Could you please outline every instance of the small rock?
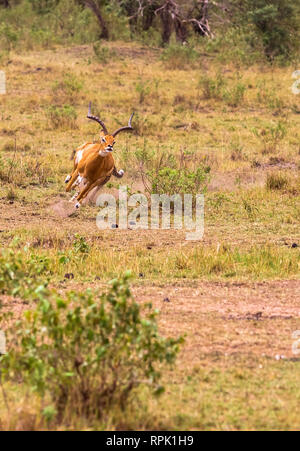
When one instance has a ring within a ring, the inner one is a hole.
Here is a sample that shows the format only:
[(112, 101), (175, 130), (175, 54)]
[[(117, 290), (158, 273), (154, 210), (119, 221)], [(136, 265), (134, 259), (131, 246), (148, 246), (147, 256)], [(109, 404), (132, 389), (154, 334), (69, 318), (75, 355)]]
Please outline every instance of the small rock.
[(291, 247), (294, 248), (298, 248), (299, 247), (297, 243), (293, 243)]
[(132, 221), (129, 221), (129, 225), (136, 225), (136, 222)]
[(169, 297), (167, 297), (163, 299), (163, 302), (170, 302), (170, 301)]

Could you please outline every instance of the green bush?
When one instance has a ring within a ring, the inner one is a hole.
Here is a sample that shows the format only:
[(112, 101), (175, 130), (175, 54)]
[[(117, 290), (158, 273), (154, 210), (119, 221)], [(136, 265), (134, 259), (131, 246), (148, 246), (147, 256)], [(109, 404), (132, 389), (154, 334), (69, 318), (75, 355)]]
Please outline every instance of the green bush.
[(135, 87), (136, 91), (139, 95), (139, 104), (143, 104), (144, 103), (146, 98), (151, 92), (151, 88), (150, 83), (149, 81), (145, 81), (141, 78), (138, 79), (140, 80), (136, 83)]
[(167, 167), (159, 169), (158, 171), (153, 170), (146, 173), (151, 185), (152, 193), (172, 195), (175, 194), (192, 194), (194, 195), (202, 193), (206, 190), (210, 168), (200, 167), (193, 171), (185, 168), (179, 169)]
[(203, 98), (209, 100), (209, 99), (213, 99), (220, 100), (222, 97), (222, 90), (225, 85), (226, 85), (226, 81), (223, 76), (219, 71), (215, 76), (204, 75), (200, 77), (199, 83), (199, 87), (202, 91)]
[(73, 107), (68, 105), (64, 105), (63, 107), (51, 106), (46, 111), (46, 115), (48, 119), (49, 124), (52, 129), (69, 129), (69, 128), (73, 129), (77, 128), (77, 115), (76, 111)]
[(239, 81), (231, 87), (224, 90), (222, 97), (223, 101), (228, 105), (232, 107), (237, 107), (244, 101), (244, 97), (246, 89), (246, 86), (240, 81)]
[(75, 413), (88, 417), (99, 418), (113, 408), (122, 409), (133, 400), (132, 391), (142, 384), (147, 385), (157, 395), (164, 390), (159, 384), (160, 368), (163, 363), (173, 364), (183, 338), (173, 339), (162, 338), (158, 333), (156, 313), (149, 304), (143, 308), (133, 299), (128, 285), (129, 273), (122, 278), (112, 281), (108, 292), (100, 295), (89, 291), (82, 293), (68, 292), (64, 298), (56, 293), (46, 293), (34, 311), (27, 312), (22, 320), (14, 327), (6, 332), (8, 353), (0, 358), (0, 367), (4, 380), (21, 382), (23, 386), (35, 391), (43, 400), (45, 419), (50, 420), (57, 414), (58, 421), (67, 420)]
[(15, 297), (18, 296), (24, 299), (33, 299), (40, 298), (45, 291), (48, 282), (46, 278), (50, 275), (49, 268), (49, 260), (47, 257), (39, 256), (29, 253), (28, 249), (26, 248), (19, 252), (16, 248), (17, 241), (15, 240), (9, 248), (1, 250), (0, 257), (0, 293), (10, 295)]
[(52, 88), (52, 91), (55, 103), (66, 103), (73, 104), (79, 99), (79, 95), (83, 88), (83, 84), (75, 75), (71, 74), (65, 74), (63, 80), (55, 82)]
[(29, 0), (30, 4), (31, 3), (33, 10), (34, 11), (41, 15), (46, 14), (52, 11), (58, 4), (60, 0)]
[(111, 62), (116, 56), (116, 51), (112, 50), (107, 47), (102, 45), (101, 41), (98, 41), (93, 44), (93, 48), (94, 54), (96, 61), (102, 64), (107, 64)]
[(17, 32), (13, 27), (13, 26), (8, 23), (3, 22), (5, 23), (0, 23), (0, 38), (1, 50), (5, 50), (9, 51), (15, 47), (19, 39), (19, 36)]
[(263, 50), (263, 46), (260, 39), (255, 30), (255, 26), (241, 26), (241, 22), (240, 20), (237, 26), (230, 26), (225, 31), (224, 29), (218, 30), (214, 39), (207, 39), (202, 43), (205, 53), (214, 56), (220, 63), (224, 64), (233, 63), (236, 67), (241, 67), (245, 66), (248, 67), (264, 59)]
[(299, 21), (300, 7), (299, 3), (292, 0), (234, 0), (233, 3), (237, 4), (236, 13), (236, 24), (243, 27), (247, 26), (248, 31), (252, 26), (257, 36), (261, 40), (264, 53), (266, 58), (271, 61), (278, 60), (281, 62), (285, 62), (289, 60), (299, 53), (300, 33), (300, 26)]
[(254, 135), (261, 141), (262, 147), (262, 154), (275, 153), (278, 151), (279, 144), (283, 141), (287, 134), (287, 125), (286, 121), (280, 120), (276, 123), (271, 123), (265, 127), (261, 130), (257, 130), (255, 127), (253, 130)]
[(76, 234), (75, 237), (73, 244), (73, 246), (75, 253), (77, 253), (88, 254), (90, 251), (90, 247), (83, 236), (81, 236), (78, 234)]
[(235, 107), (239, 106), (244, 99), (244, 96), (246, 89), (245, 85), (238, 77), (236, 82), (229, 86), (228, 81), (220, 72), (213, 76), (205, 75), (200, 78), (199, 82), (199, 86), (202, 91), (202, 95), (204, 99), (211, 99), (220, 100), (230, 106)]

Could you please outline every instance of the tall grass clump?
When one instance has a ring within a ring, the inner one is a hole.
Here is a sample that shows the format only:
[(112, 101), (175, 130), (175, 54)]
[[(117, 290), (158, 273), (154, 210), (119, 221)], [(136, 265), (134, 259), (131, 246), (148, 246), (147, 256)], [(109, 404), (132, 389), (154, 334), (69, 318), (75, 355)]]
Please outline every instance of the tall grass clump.
[(116, 57), (116, 53), (115, 51), (110, 49), (106, 46), (102, 45), (101, 41), (94, 42), (93, 45), (94, 59), (99, 63), (105, 65), (113, 61)]
[(272, 173), (267, 175), (266, 186), (267, 189), (271, 191), (274, 190), (280, 191), (285, 190), (289, 187), (290, 183), (290, 180), (288, 176), (282, 173)]
[(63, 107), (53, 106), (49, 107), (46, 111), (46, 115), (48, 120), (49, 127), (54, 130), (57, 129), (75, 129), (78, 127), (77, 122), (77, 113), (73, 106), (65, 105)]
[(205, 75), (201, 76), (198, 85), (202, 93), (202, 99), (209, 100), (213, 99), (218, 101), (222, 101), (229, 106), (234, 107), (238, 107), (243, 101), (246, 90), (246, 86), (238, 76), (237, 80), (234, 83), (230, 84), (220, 71), (215, 75)]
[(277, 122), (272, 122), (265, 126), (263, 129), (259, 130), (256, 128), (252, 129), (254, 135), (258, 138), (261, 144), (261, 150), (262, 154), (277, 153), (279, 149), (279, 145), (283, 142), (287, 134), (288, 129), (287, 128), (287, 120), (280, 120)]
[(163, 66), (167, 69), (173, 70), (184, 69), (188, 67), (194, 67), (198, 60), (199, 56), (198, 52), (191, 46), (187, 45), (171, 44), (163, 50), (161, 57), (162, 63), (163, 61)]
[(52, 87), (53, 99), (54, 103), (59, 104), (67, 103), (73, 105), (79, 100), (80, 94), (83, 88), (83, 82), (77, 78), (74, 74), (65, 74), (61, 81), (56, 81)]

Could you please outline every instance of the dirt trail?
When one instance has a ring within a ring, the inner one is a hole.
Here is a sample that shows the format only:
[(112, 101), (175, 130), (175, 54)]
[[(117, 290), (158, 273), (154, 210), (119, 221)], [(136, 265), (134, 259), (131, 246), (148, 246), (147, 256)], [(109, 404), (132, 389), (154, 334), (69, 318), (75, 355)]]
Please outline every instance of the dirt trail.
[[(245, 356), (250, 355), (258, 357), (267, 356), (273, 359), (279, 356), (289, 359), (297, 358), (292, 352), (292, 333), (300, 328), (300, 280), (287, 280), (257, 283), (219, 283), (195, 282), (194, 287), (146, 285), (133, 287), (134, 296), (139, 303), (151, 302), (154, 307), (160, 310), (159, 320), (160, 332), (167, 336), (186, 335), (186, 341), (180, 359), (181, 364), (188, 368), (199, 362), (205, 363), (207, 357), (222, 358), (231, 355)], [(4, 310), (12, 310), (18, 318), (24, 310), (28, 310), (30, 306), (21, 301), (1, 296)], [(75, 290), (84, 288), (82, 284), (70, 282), (67, 288)], [(91, 288), (104, 287), (96, 283)]]
[(266, 355), (273, 358), (277, 355), (283, 355), (288, 358), (294, 358), (291, 347), (293, 341), (291, 335), (296, 330), (300, 330), (300, 280), (294, 280), (257, 283), (235, 283), (231, 284), (219, 283), (197, 283), (194, 288), (184, 287), (140, 287), (135, 289), (136, 298), (140, 301), (151, 301), (153, 305), (161, 310), (160, 327), (166, 335), (187, 334), (185, 349), (188, 353), (188, 358), (182, 357), (187, 365), (194, 363), (210, 353), (231, 354), (245, 354)]

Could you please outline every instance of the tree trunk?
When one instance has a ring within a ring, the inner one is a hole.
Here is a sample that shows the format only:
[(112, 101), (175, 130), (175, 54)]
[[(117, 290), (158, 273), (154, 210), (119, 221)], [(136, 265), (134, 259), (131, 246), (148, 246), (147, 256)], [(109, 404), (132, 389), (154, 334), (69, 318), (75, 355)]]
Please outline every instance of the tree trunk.
[(162, 10), (162, 12), (160, 14), (161, 19), (162, 23), (162, 40), (163, 44), (167, 44), (169, 43), (172, 31), (172, 20), (170, 15), (168, 11)]
[(0, 0), (0, 6), (2, 6), (6, 8), (9, 8), (10, 7), (9, 0)]
[(96, 16), (100, 26), (101, 30), (100, 38), (104, 39), (108, 39), (109, 37), (108, 29), (103, 17), (99, 8), (94, 0), (85, 0), (85, 5), (92, 10), (92, 11)]
[(186, 42), (188, 35), (188, 30), (186, 24), (181, 22), (179, 19), (175, 19), (174, 24), (174, 25), (176, 36), (177, 41), (182, 42)]
[(154, 6), (150, 6), (150, 7), (145, 9), (143, 16), (142, 25), (143, 31), (148, 31), (152, 25), (155, 17), (155, 13), (156, 7)]

